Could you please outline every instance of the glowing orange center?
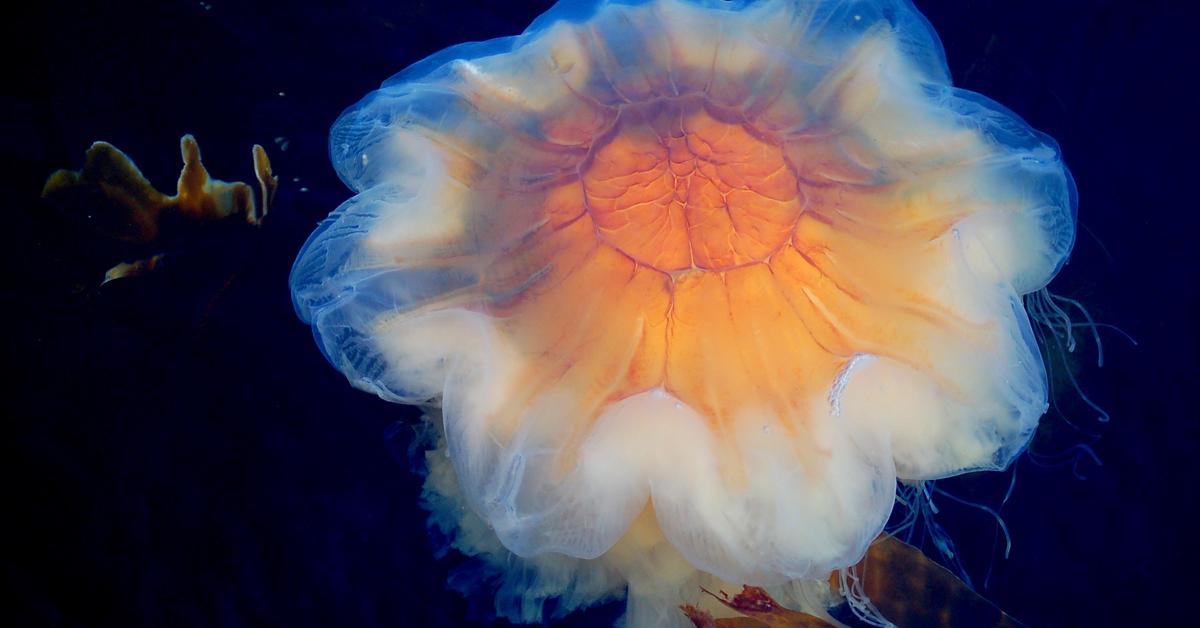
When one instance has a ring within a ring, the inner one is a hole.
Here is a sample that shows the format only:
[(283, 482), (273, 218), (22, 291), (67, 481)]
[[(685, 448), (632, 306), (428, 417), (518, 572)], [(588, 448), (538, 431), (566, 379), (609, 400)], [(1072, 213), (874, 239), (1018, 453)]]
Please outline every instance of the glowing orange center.
[(778, 145), (754, 134), (733, 115), (714, 110), (697, 97), (624, 107), (610, 133), (598, 143), (586, 164), (582, 177), (586, 204), (602, 240), (642, 264), (667, 272), (689, 269), (726, 270), (765, 259), (787, 242), (804, 205), (795, 176)]
[[(570, 405), (555, 412), (579, 422), (578, 438), (607, 404), (660, 387), (719, 425), (742, 415), (778, 415), (791, 430), (805, 423), (810, 399), (819, 398), (853, 351), (826, 312), (835, 308), (847, 318), (858, 315), (861, 306), (823, 276), (823, 247), (837, 238), (820, 216), (830, 191), (796, 175), (823, 154), (819, 141), (790, 153), (740, 115), (718, 108), (699, 96), (623, 105), (580, 164), (579, 175), (540, 192), (537, 227), (490, 262), (483, 281), (489, 298), (482, 308), (527, 359), (504, 405), (495, 409), (492, 424), (501, 435), (512, 433), (529, 405), (550, 391), (569, 391)], [(527, 197), (501, 198), (515, 209), (485, 215), (511, 215), (531, 211)]]

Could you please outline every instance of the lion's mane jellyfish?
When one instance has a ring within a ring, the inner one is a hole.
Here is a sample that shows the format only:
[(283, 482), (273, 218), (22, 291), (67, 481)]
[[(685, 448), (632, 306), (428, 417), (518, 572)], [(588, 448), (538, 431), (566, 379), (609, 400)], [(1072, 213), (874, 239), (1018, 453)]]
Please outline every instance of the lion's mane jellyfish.
[(823, 578), (861, 558), (892, 509), (896, 483), (1005, 467), (1025, 447), (1047, 405), (1046, 374), (1020, 297), (1045, 286), (1065, 260), (1074, 240), (1075, 189), (1055, 143), (988, 98), (953, 87), (936, 33), (907, 0), (562, 1), (517, 37), (451, 47), (404, 70), (342, 115), (330, 133), (331, 160), (355, 193), (307, 241), (290, 278), (296, 306), (330, 361), (356, 386), (397, 402), (424, 406), (439, 435), (429, 458), (426, 501), (457, 549), (492, 563), (501, 574), (497, 611), (516, 620), (538, 620), (551, 596), (557, 613), (627, 592), (627, 619), (634, 625), (683, 623), (679, 603), (702, 601), (699, 586), (755, 584), (819, 611)]

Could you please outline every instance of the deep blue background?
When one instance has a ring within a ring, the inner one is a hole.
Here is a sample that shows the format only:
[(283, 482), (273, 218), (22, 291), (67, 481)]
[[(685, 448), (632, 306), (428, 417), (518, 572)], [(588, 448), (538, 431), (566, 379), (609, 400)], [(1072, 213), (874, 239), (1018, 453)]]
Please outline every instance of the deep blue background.
[[(2, 140), (9, 177), (3, 268), (4, 432), (2, 576), (10, 601), (0, 612), (22, 626), (450, 625), (467, 622), (468, 604), (444, 586), (454, 560), (434, 561), (417, 502), (419, 487), (403, 455), (414, 412), (354, 391), (323, 360), (291, 308), (285, 280), (293, 255), (316, 222), (348, 195), (328, 166), (324, 135), (336, 114), (404, 66), (453, 43), (518, 33), (550, 3), (448, 0), (403, 2), (154, 2), (83, 6), (49, 0), (10, 14)], [(1099, 0), (925, 0), (917, 3), (942, 37), (956, 84), (992, 96), (1059, 141), (1079, 184), (1081, 230), (1075, 254), (1053, 287), (1138, 338), (1137, 348), (1106, 332), (1106, 366), (1096, 369), (1090, 343), (1076, 362), (1080, 383), (1114, 418), (1102, 426), (1067, 393), (1060, 398), (1070, 420), (1101, 437), (1092, 446), (1104, 465), (1048, 469), (1021, 460), (1015, 492), (1002, 509), (1015, 543), (1008, 561), (991, 551), (995, 528), (987, 516), (943, 501), (942, 520), (959, 541), (968, 570), (978, 578), (994, 563), (986, 595), (1017, 617), (1035, 626), (1182, 624), (1193, 612), (1198, 554), (1190, 524), (1197, 507), (1197, 278), (1196, 35), (1182, 3)], [(104, 138), (129, 153), (158, 187), (170, 190), (178, 171), (177, 137), (196, 133), (209, 169), (219, 178), (250, 180), (249, 144), (265, 143), (284, 184), (269, 224), (259, 232), (199, 246), (154, 277), (96, 288), (104, 269), (131, 252), (98, 240), (38, 201), (41, 182), (56, 167), (78, 167), (89, 142)], [(996, 505), (1009, 475), (946, 484), (955, 493)], [(1083, 439), (1053, 416), (1044, 451)]]

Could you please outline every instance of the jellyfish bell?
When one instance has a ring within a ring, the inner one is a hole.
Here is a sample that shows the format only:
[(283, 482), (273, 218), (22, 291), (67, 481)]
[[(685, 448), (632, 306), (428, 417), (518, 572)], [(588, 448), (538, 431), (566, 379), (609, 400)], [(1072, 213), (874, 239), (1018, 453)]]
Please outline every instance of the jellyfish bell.
[(502, 572), (499, 611), (514, 620), (540, 621), (545, 599), (557, 596), (559, 613), (626, 591), (631, 625), (684, 624), (680, 603), (702, 603), (698, 583), (770, 585), (820, 613), (827, 574), (858, 562), (889, 516), (897, 479), (922, 480), (1005, 466), (1024, 448), (1046, 406), (1045, 373), (1020, 296), (1047, 285), (1073, 246), (1074, 186), (1054, 142), (983, 96), (952, 87), (937, 35), (907, 0), (854, 2), (815, 0), (653, 0), (643, 2), (561, 1), (520, 36), (450, 48), (401, 72), (338, 118), (329, 149), (337, 172), (356, 194), (326, 219), (303, 247), (290, 277), (295, 304), (329, 360), (356, 386), (396, 402), (424, 405), (439, 434), (425, 489), (435, 524), (450, 532), (458, 550), (490, 560)]

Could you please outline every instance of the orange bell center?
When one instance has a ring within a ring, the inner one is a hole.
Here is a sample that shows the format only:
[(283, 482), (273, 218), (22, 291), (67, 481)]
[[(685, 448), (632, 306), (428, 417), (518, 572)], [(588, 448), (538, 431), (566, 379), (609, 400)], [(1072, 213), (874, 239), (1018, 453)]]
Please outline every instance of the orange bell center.
[(779, 146), (756, 132), (736, 116), (715, 109), (701, 98), (684, 98), (625, 106), (608, 134), (597, 143), (581, 171), (586, 204), (600, 239), (641, 264), (669, 273), (690, 269), (727, 270), (766, 259), (789, 240), (804, 205), (795, 174)]

